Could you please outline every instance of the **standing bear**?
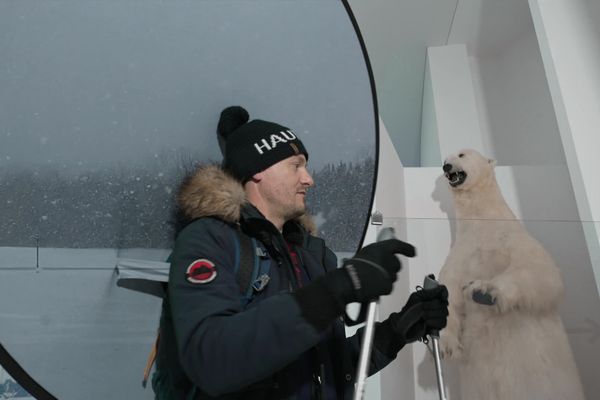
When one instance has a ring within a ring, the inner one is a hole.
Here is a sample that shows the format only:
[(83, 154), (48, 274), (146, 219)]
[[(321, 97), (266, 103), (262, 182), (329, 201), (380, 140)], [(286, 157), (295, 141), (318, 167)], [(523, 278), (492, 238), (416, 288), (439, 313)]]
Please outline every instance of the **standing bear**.
[(579, 400), (585, 398), (574, 359), (559, 312), (564, 288), (558, 268), (542, 245), (528, 233), (507, 205), (497, 184), (494, 171), (495, 161), (487, 159), (476, 151), (467, 149), (450, 156), (444, 161), (443, 169), (453, 196), (456, 218), (455, 240), (439, 276), (440, 280), (449, 290), (449, 317), (447, 326), (441, 333), (440, 345), (444, 359), (455, 360), (459, 368), (462, 400)]

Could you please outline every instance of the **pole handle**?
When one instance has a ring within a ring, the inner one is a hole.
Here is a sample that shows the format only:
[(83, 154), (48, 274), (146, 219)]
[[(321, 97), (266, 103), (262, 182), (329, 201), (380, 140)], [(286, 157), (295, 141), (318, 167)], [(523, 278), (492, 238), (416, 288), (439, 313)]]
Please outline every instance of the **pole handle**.
[[(429, 274), (424, 278), (423, 289), (431, 289), (435, 288), (439, 286), (439, 282), (435, 279), (435, 275), (433, 274)], [(429, 334), (432, 338), (439, 338), (439, 331), (437, 330), (433, 330), (429, 332)]]
[[(442, 367), (440, 350), (439, 345), (439, 331), (433, 330), (428, 333), (432, 340), (434, 361), (435, 363), (439, 397), (440, 400), (446, 400), (445, 387), (442, 371)], [(435, 278), (434, 274), (429, 274), (424, 278), (423, 289), (431, 289), (435, 288), (439, 286), (439, 282)]]

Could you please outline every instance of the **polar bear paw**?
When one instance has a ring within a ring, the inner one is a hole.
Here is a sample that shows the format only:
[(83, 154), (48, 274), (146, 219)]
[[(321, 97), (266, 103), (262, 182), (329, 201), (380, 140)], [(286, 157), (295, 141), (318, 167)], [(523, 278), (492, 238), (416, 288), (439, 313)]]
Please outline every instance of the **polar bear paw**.
[(500, 313), (505, 313), (515, 308), (517, 303), (517, 297), (516, 288), (511, 285), (499, 285), (492, 281), (475, 280), (471, 282), (463, 288), (463, 293), (467, 301), (474, 302), (483, 305), (493, 307), (494, 310)]
[(439, 341), (441, 355), (443, 359), (452, 360), (456, 360), (462, 358), (463, 348), (457, 336), (449, 332), (445, 329), (440, 334), (440, 343)]

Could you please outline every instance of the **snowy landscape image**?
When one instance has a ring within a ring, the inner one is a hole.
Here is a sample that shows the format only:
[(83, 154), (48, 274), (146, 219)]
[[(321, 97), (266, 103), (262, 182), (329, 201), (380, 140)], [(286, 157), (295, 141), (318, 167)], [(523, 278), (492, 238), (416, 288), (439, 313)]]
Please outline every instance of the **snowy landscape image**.
[[(370, 212), (377, 154), (376, 109), (366, 61), (357, 35), (342, 2), (207, 1), (166, 3), (158, 0), (141, 2), (53, 1), (34, 0), (26, 2), (0, 2), (0, 206), (0, 344), (29, 375), (57, 399), (153, 399), (152, 389), (142, 387), (142, 374), (157, 331), (161, 298), (120, 285), (135, 275), (164, 280), (169, 268), (165, 261), (174, 242), (173, 216), (174, 199), (180, 180), (199, 163), (221, 163), (221, 150), (215, 133), (220, 112), (227, 106), (242, 105), (252, 118), (276, 122), (294, 130), (309, 152), (309, 167), (316, 184), (306, 199), (320, 234), (342, 259), (359, 246)], [(29, 395), (0, 364), (0, 399), (29, 399)]]
[[(170, 159), (166, 157), (137, 166), (106, 168), (78, 174), (61, 173), (60, 169), (48, 168), (41, 169), (7, 168), (0, 171), (0, 195), (3, 203), (0, 209), (0, 247), (81, 248), (170, 248), (173, 241), (175, 195), (181, 179), (196, 168), (195, 155), (177, 155)], [(370, 157), (356, 162), (341, 162), (326, 165), (319, 170), (311, 171), (316, 185), (308, 193), (307, 204), (321, 235), (335, 251), (348, 251), (356, 248), (361, 237), (369, 210), (374, 174), (374, 159)]]

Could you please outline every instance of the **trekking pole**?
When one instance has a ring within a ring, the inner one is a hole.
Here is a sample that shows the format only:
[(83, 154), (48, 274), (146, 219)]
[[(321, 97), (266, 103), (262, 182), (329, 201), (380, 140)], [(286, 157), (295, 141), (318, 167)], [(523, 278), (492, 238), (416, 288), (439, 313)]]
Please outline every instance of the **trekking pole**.
[(371, 301), (368, 305), (366, 321), (365, 326), (365, 330), (359, 358), (359, 362), (358, 373), (355, 391), (353, 399), (355, 400), (359, 400), (363, 399), (366, 386), (366, 382), (372, 347), (375, 321), (377, 310), (377, 301)]
[[(372, 347), (377, 310), (377, 300), (369, 302), (368, 307), (365, 325), (365, 329), (359, 358), (358, 371), (355, 390), (353, 400), (362, 400), (364, 396)], [(377, 237), (377, 242), (395, 238), (394, 228), (386, 227), (381, 230)]]
[[(439, 331), (434, 330), (429, 333), (432, 342), (434, 359), (436, 371), (437, 380), (439, 396), (439, 400), (446, 400), (445, 387), (442, 372), (441, 358), (440, 354), (439, 341)], [(435, 275), (431, 274), (425, 277), (424, 282), (423, 289), (431, 289), (440, 285), (435, 279)]]

